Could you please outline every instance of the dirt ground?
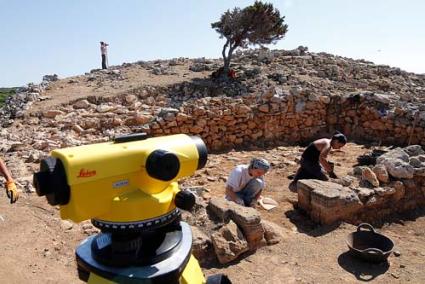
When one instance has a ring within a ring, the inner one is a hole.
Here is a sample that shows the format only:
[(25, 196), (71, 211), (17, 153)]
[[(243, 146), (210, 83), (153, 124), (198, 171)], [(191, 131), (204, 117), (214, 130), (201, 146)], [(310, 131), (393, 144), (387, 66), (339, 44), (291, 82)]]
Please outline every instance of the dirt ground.
[[(35, 102), (31, 107), (31, 112), (36, 112), (40, 110), (45, 110), (58, 105), (90, 96), (108, 97), (126, 93), (131, 90), (145, 86), (164, 87), (190, 80), (208, 77), (211, 73), (210, 71), (196, 72), (189, 71), (189, 63), (185, 62), (182, 65), (170, 66), (170, 74), (156, 75), (143, 67), (138, 65), (133, 65), (129, 67), (119, 67), (120, 75), (121, 80), (107, 74), (97, 73), (98, 77), (95, 81), (89, 81), (87, 75), (83, 75), (71, 77), (51, 83), (43, 95), (49, 98), (46, 100)], [(114, 66), (109, 69), (114, 71)]]
[[(283, 241), (276, 245), (263, 247), (239, 260), (224, 266), (214, 262), (203, 267), (204, 274), (226, 273), (234, 283), (355, 283), (361, 281), (370, 281), (374, 283), (425, 283), (425, 213), (423, 208), (411, 213), (389, 219), (380, 230), (394, 241), (400, 256), (391, 255), (388, 264), (366, 264), (351, 258), (347, 253), (346, 236), (355, 230), (354, 226), (347, 224), (330, 227), (318, 226), (293, 208), (297, 195), (288, 190), (289, 181), (287, 176), (296, 170), (296, 161), (300, 155), (302, 147), (281, 147), (266, 150), (234, 151), (223, 154), (211, 154), (206, 167), (181, 183), (185, 186), (192, 185), (201, 185), (207, 188), (212, 196), (223, 196), (225, 180), (229, 172), (235, 165), (248, 162), (251, 157), (261, 156), (270, 160), (273, 166), (272, 171), (266, 175), (267, 187), (263, 195), (274, 198), (280, 205), (271, 211), (258, 209), (263, 218), (280, 225)], [(84, 233), (84, 224), (74, 224), (60, 220), (58, 208), (50, 206), (45, 199), (32, 194), (26, 194), (14, 205), (9, 205), (3, 190), (0, 195), (0, 275), (1, 283), (81, 283), (77, 276), (74, 249), (88, 235)], [(342, 175), (348, 173), (356, 162), (356, 157), (371, 150), (359, 145), (349, 144), (340, 152), (331, 153), (331, 159), (337, 162), (337, 174)]]

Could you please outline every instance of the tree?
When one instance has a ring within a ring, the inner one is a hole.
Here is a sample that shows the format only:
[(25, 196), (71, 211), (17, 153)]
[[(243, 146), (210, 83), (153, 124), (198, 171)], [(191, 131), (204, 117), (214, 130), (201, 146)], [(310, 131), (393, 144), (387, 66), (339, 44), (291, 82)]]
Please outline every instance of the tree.
[(221, 17), (220, 21), (211, 24), (212, 28), (216, 30), (220, 34), (220, 38), (224, 37), (226, 41), (223, 47), (222, 54), (224, 61), (223, 74), (228, 74), (231, 59), (234, 51), (239, 47), (246, 48), (250, 45), (261, 45), (273, 43), (282, 38), (287, 31), (288, 26), (284, 22), (284, 16), (280, 17), (280, 12), (274, 8), (272, 4), (256, 1), (254, 4), (243, 9), (236, 7), (231, 11), (227, 10)]

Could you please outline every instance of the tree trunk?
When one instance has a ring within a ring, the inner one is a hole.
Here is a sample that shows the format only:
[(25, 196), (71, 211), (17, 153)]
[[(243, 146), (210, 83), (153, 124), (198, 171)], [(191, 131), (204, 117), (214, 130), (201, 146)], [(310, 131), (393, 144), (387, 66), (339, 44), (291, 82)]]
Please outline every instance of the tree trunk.
[(227, 58), (224, 60), (223, 73), (227, 75), (227, 72), (228, 74), (230, 67), (229, 69), (230, 65), (230, 58)]
[[(228, 74), (229, 74), (231, 58), (234, 50), (238, 47), (235, 45), (232, 46), (229, 39), (227, 39), (227, 40), (224, 46), (223, 45), (222, 54), (224, 63), (223, 68), (218, 76), (224, 78), (228, 78)], [(228, 50), (226, 49), (229, 48)]]
[(227, 77), (230, 69), (230, 64), (233, 53), (233, 51), (238, 47), (236, 46), (230, 46), (226, 57), (225, 52), (225, 48), (226, 50), (229, 43), (229, 41), (227, 41), (223, 49), (223, 60), (224, 58), (223, 74)]
[(226, 58), (226, 50), (229, 44), (229, 40), (228, 39), (223, 47), (222, 54), (224, 61)]
[(223, 67), (225, 72), (222, 73), (227, 74), (228, 69), (227, 72), (226, 70), (226, 64), (227, 66), (227, 70), (228, 68), (230, 63), (228, 60), (228, 57), (226, 55), (226, 50), (230, 42), (229, 41), (228, 39), (223, 47), (222, 54), (224, 62), (224, 67)]

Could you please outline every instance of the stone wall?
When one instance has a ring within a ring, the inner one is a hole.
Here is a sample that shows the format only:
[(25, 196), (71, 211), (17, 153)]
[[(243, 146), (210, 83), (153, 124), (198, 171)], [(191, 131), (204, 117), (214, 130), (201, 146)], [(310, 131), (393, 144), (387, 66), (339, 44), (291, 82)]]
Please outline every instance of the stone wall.
[(398, 148), (384, 154), (377, 159), (377, 164), (373, 167), (364, 167), (355, 168), (353, 173), (360, 181), (359, 185), (349, 184), (342, 185), (333, 180), (329, 182), (314, 180), (298, 180), (298, 205), (310, 215), (314, 221), (324, 224), (329, 224), (339, 221), (343, 221), (358, 224), (363, 222), (378, 223), (393, 213), (401, 212), (418, 208), (425, 206), (425, 151), (418, 145), (413, 145), (403, 149)]
[[(13, 156), (16, 161), (37, 163), (43, 155), (56, 148), (106, 141), (114, 136), (134, 132), (145, 132), (153, 136), (183, 133), (201, 136), (212, 151), (255, 145), (262, 147), (291, 143), (308, 142), (321, 136), (332, 134), (334, 130), (342, 130), (350, 140), (368, 141), (394, 145), (418, 144), (425, 147), (425, 76), (406, 72), (394, 67), (378, 65), (362, 60), (354, 60), (322, 53), (308, 53), (304, 47), (291, 51), (249, 50), (243, 53), (236, 53), (231, 68), (237, 71), (237, 79), (229, 82), (214, 81), (208, 78), (187, 81), (165, 87), (145, 86), (135, 88), (113, 97), (98, 97), (92, 96), (39, 112), (31, 111), (33, 102), (48, 99), (45, 90), (58, 76), (46, 76), (40, 85), (30, 85), (8, 100), (0, 112), (0, 122), (4, 128), (0, 132), (0, 150)], [(176, 62), (168, 61), (125, 64), (112, 70), (93, 71), (78, 82), (102, 86), (108, 82), (124, 79), (126, 68), (144, 68), (152, 72), (152, 76), (163, 76)], [(188, 66), (187, 72), (199, 72), (196, 70), (214, 70), (222, 63), (218, 60), (185, 60), (181, 61)], [(405, 205), (418, 197), (423, 187), (422, 178), (415, 178), (413, 186), (412, 181), (399, 180), (405, 188), (416, 188), (412, 199), (406, 199)], [(355, 209), (358, 200), (347, 191), (345, 202), (351, 201)], [(364, 191), (360, 194), (385, 195), (382, 190)], [(356, 194), (361, 203), (362, 199)]]
[(425, 145), (425, 104), (411, 104), (401, 101), (399, 97), (389, 94), (381, 94), (370, 92), (358, 92), (356, 93), (350, 93), (343, 96), (334, 97), (329, 107), (327, 121), (329, 126), (340, 129), (352, 139), (366, 140), (379, 142), (389, 145), (395, 145), (418, 144)]
[(182, 132), (200, 135), (212, 149), (219, 149), (251, 144), (289, 142), (294, 142), (308, 139), (315, 135), (321, 130), (326, 130), (326, 97), (322, 103), (318, 98), (316, 102), (304, 101), (297, 101), (296, 96), (301, 96), (291, 91), (286, 92), (276, 87), (259, 95), (247, 96), (236, 98), (218, 98), (210, 97), (204, 98), (194, 103), (184, 103), (179, 110), (167, 110), (163, 113), (149, 125), (152, 134), (157, 135)]
[[(58, 147), (66, 147), (109, 140), (112, 136), (135, 132), (146, 132), (154, 136), (181, 133), (200, 135), (213, 151), (253, 145), (268, 146), (290, 143), (308, 142), (323, 135), (329, 135), (338, 130), (345, 132), (350, 140), (369, 141), (397, 145), (416, 144), (425, 145), (425, 76), (405, 72), (397, 68), (373, 64), (363, 60), (354, 60), (322, 53), (308, 53), (306, 47), (290, 51), (278, 50), (274, 51), (252, 50), (236, 54), (232, 66), (237, 72), (237, 80), (229, 82), (217, 82), (207, 78), (189, 81), (165, 87), (145, 86), (136, 88), (114, 97), (89, 97), (44, 111), (33, 112), (30, 107), (33, 101), (48, 99), (44, 94), (45, 84), (58, 78), (46, 78), (40, 86), (31, 86), (10, 100), (2, 110), (2, 125), (13, 127), (1, 135), (3, 147), (7, 150), (15, 147), (26, 148), (25, 157), (38, 156), (37, 152), (47, 152)], [(116, 70), (94, 71), (86, 75), (84, 81), (91, 84), (114, 81), (117, 76), (123, 76), (125, 68), (143, 68), (152, 71), (158, 63), (152, 62), (119, 65)], [(201, 69), (212, 70), (221, 63), (217, 60), (186, 60), (188, 65), (204, 65)], [(165, 66), (172, 66), (175, 62), (171, 60), (159, 62)], [(188, 66), (188, 72), (194, 72)]]
[(0, 127), (6, 127), (12, 124), (15, 119), (24, 117), (25, 113), (29, 110), (33, 102), (48, 99), (40, 94), (43, 93), (50, 83), (58, 80), (58, 76), (56, 74), (43, 76), (41, 84), (35, 84), (31, 83), (24, 87), (17, 88), (16, 94), (7, 98), (4, 105), (0, 110)]
[[(91, 99), (80, 100), (68, 106), (46, 111), (40, 115), (40, 123), (50, 125), (55, 122), (65, 129), (72, 129), (80, 134), (89, 133), (105, 133), (114, 134), (121, 128), (122, 132), (140, 131), (149, 133), (154, 136), (184, 133), (201, 136), (212, 151), (255, 144), (260, 145), (276, 145), (284, 143), (307, 142), (321, 135), (327, 135), (336, 130), (342, 131), (352, 140), (367, 140), (396, 145), (404, 145), (408, 143), (425, 145), (425, 110), (419, 110), (425, 106), (421, 106), (414, 112), (391, 103), (388, 95), (369, 92), (350, 93), (344, 96), (319, 96), (293, 87), (288, 91), (278, 87), (272, 87), (262, 92), (233, 98), (224, 96), (216, 97), (203, 97), (181, 102), (179, 105), (163, 94), (151, 95), (147, 91), (142, 95), (131, 94), (116, 98), (99, 100)], [(193, 93), (200, 92), (195, 89)]]

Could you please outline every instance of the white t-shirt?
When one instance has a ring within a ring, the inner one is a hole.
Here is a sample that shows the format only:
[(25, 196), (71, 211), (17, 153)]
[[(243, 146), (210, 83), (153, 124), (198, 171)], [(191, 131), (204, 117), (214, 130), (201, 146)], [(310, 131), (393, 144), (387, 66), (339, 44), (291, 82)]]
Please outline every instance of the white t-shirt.
[(103, 45), (101, 45), (100, 50), (101, 50), (101, 54), (103, 55), (107, 55), (107, 45), (105, 44)]
[[(249, 165), (239, 165), (234, 168), (230, 174), (228, 179), (226, 185), (231, 187), (232, 188), (234, 192), (238, 192), (242, 190), (250, 180), (254, 178), (254, 177), (249, 175), (249, 171), (248, 169)], [(265, 185), (263, 177), (259, 177), (263, 182), (263, 189)]]

